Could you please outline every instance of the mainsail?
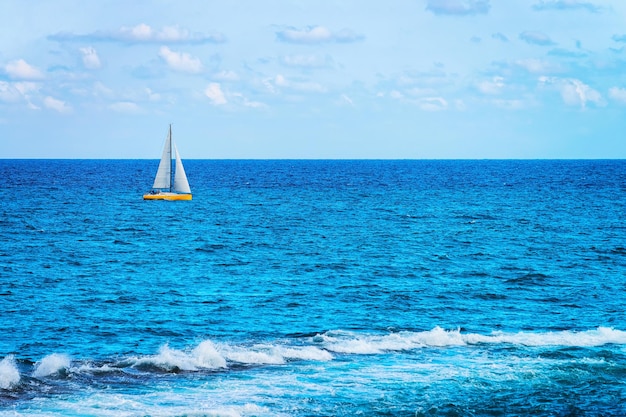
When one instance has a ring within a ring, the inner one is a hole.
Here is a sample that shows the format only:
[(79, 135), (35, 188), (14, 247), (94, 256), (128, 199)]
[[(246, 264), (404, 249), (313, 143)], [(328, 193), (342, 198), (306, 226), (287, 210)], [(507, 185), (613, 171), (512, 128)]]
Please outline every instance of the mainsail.
[(155, 189), (171, 189), (171, 139), (171, 125), (169, 132), (163, 151), (161, 159), (159, 164), (158, 169), (152, 188)]

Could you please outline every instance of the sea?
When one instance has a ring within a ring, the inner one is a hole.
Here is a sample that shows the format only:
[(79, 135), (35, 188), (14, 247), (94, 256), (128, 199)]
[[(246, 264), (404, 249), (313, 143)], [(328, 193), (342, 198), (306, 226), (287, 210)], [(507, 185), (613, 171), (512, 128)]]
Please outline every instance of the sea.
[(150, 189), (159, 162), (155, 160), (2, 160), (0, 165), (0, 416), (626, 416), (626, 160), (184, 160), (193, 201), (144, 201), (141, 196)]

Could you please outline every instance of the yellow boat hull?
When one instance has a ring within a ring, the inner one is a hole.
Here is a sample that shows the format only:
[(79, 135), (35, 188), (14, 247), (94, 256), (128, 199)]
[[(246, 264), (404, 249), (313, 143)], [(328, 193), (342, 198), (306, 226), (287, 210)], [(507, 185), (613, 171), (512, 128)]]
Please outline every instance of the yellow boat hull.
[(164, 192), (152, 194), (151, 193), (143, 195), (143, 200), (166, 200), (170, 201), (185, 200), (192, 200), (192, 194), (183, 194)]

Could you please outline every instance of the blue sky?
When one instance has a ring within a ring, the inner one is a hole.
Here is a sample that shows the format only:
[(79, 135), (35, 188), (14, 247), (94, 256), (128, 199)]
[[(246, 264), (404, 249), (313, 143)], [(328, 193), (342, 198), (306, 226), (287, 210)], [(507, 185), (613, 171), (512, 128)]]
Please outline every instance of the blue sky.
[(173, 123), (174, 136), (184, 159), (250, 158), (626, 158), (626, 2), (622, 0), (281, 0), (179, 0), (175, 1), (67, 0), (2, 0), (0, 10), (0, 158), (159, 158), (168, 123)]

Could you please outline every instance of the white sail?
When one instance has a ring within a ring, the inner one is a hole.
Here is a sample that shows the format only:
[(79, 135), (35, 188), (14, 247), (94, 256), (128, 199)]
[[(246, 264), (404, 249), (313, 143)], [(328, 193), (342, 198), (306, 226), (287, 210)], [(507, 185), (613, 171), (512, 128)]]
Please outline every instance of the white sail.
[(175, 157), (175, 167), (174, 182), (173, 191), (180, 193), (191, 193), (190, 187), (188, 182), (184, 168), (179, 153), (175, 144), (174, 143)]
[(152, 189), (170, 189), (171, 185), (171, 127), (166, 141), (163, 151), (156, 176), (153, 185)]
[[(170, 124), (168, 135), (165, 144), (155, 180), (151, 191), (143, 196), (144, 200), (192, 200), (191, 192), (185, 171), (177, 148), (172, 138), (172, 130)], [(174, 156), (175, 166), (172, 168), (172, 158)]]

